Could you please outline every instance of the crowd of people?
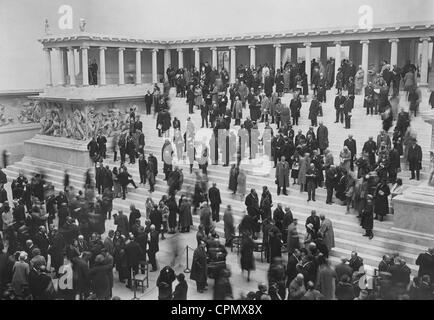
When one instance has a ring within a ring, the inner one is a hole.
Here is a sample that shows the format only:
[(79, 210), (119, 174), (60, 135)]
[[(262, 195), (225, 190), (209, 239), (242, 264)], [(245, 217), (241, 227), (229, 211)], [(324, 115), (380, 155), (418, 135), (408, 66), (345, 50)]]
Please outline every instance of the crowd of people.
[[(223, 68), (220, 72), (205, 62), (199, 70), (167, 68), (168, 82), (145, 95), (146, 114), (150, 114), (153, 106), (158, 137), (165, 137), (161, 157), (168, 192), (156, 204), (150, 196), (146, 201), (146, 213), (131, 204), (129, 217), (120, 210), (112, 215), (114, 197), (126, 198), (129, 183), (138, 188), (127, 168), (138, 164), (141, 185), (148, 182), (153, 193), (158, 171), (158, 160), (151, 152), (146, 159), (143, 125), (136, 110), (131, 108), (127, 127), (112, 139), (111, 148), (116, 163), (120, 154), (120, 166), (111, 168), (103, 163), (107, 156), (107, 138), (99, 134), (88, 143), (89, 156), (95, 164), (95, 175), (88, 169), (82, 191), (71, 186), (68, 171), (64, 177), (64, 189), (57, 193), (42, 172), (29, 179), (22, 173), (11, 183), (13, 206), (9, 204), (3, 172), (0, 183), (2, 230), (0, 261), (0, 288), (4, 299), (113, 299), (114, 268), (127, 288), (132, 288), (135, 276), (146, 271), (149, 262), (152, 272), (158, 271), (157, 254), (165, 233), (190, 232), (194, 213), (200, 216), (190, 278), (195, 281), (199, 293), (206, 291), (208, 277), (215, 278), (214, 299), (234, 299), (230, 280), (231, 272), (225, 262), (228, 247), (239, 246), (241, 270), (247, 271), (247, 282), (255, 265), (254, 253), (260, 245), (269, 264), (268, 286), (261, 282), (257, 292), (249, 292), (243, 299), (253, 300), (384, 299), (432, 299), (434, 270), (433, 248), (420, 256), (415, 263), (420, 266), (418, 277), (410, 281), (410, 271), (403, 257), (385, 255), (378, 268), (375, 283), (366, 287), (359, 285), (366, 276), (362, 259), (355, 252), (336, 267), (330, 266), (329, 255), (335, 244), (332, 221), (313, 209), (305, 224), (306, 230), (302, 238), (297, 231), (297, 221), (289, 208), (279, 203), (274, 211), (271, 191), (264, 185), (260, 200), (254, 188), (246, 195), (246, 174), (240, 166), (241, 160), (266, 155), (274, 165), (277, 194), (289, 195), (291, 179), (307, 194), (307, 201), (316, 201), (316, 189), (320, 187), (327, 189), (326, 204), (333, 204), (334, 197), (351, 212), (357, 213), (366, 237), (373, 238), (373, 221), (393, 212), (388, 199), (402, 193), (402, 180), (397, 177), (403, 156), (408, 164), (413, 179), (420, 179), (422, 152), (411, 127), (411, 117), (417, 115), (420, 93), (415, 80), (415, 67), (409, 63), (402, 70), (383, 62), (380, 71), (364, 89), (364, 103), (367, 113), (381, 115), (384, 127), (375, 140), (370, 136), (359, 155), (355, 139), (349, 134), (336, 162), (329, 148), (328, 129), (318, 118), (324, 115), (322, 104), (326, 102), (326, 92), (335, 86), (337, 93), (335, 100), (336, 122), (344, 122), (349, 129), (354, 96), (363, 92), (363, 69), (357, 70), (351, 61), (343, 60), (335, 77), (334, 62), (331, 58), (325, 66), (313, 60), (311, 64), (312, 99), (309, 110), (310, 129), (304, 133), (299, 129), (296, 135), (293, 127), (299, 126), (300, 110), (310, 93), (304, 63), (288, 63), (275, 69), (269, 63), (256, 67), (238, 66), (236, 83), (230, 85), (228, 72)], [(218, 165), (220, 158), (224, 167), (231, 164), (228, 189), (242, 196), (247, 212), (236, 230), (231, 206), (227, 205), (223, 218), (225, 244), (221, 244), (215, 228), (220, 219), (221, 195), (215, 183), (208, 187), (207, 164)], [(178, 96), (186, 99), (189, 113), (200, 110), (203, 127), (212, 126), (211, 140), (196, 144), (194, 122), (188, 117), (184, 135), (179, 120), (170, 116), (169, 89), (176, 86)], [(159, 299), (186, 299), (188, 286), (183, 273), (176, 275), (173, 266), (162, 267), (156, 284), (159, 289)], [(199, 163), (194, 191), (181, 192), (184, 173), (172, 163), (174, 155), (180, 160), (187, 159), (192, 174), (195, 160)], [(411, 113), (399, 109), (399, 86), (406, 90)], [(288, 92), (294, 93), (289, 106), (282, 102), (281, 97)], [(113, 218), (116, 229), (106, 230), (106, 221)], [(259, 132), (258, 121), (266, 124), (263, 133)], [(59, 279), (58, 289), (54, 290), (52, 278)], [(287, 265), (283, 263), (282, 252), (288, 254)], [(172, 285), (176, 278), (179, 282), (173, 292)], [(233, 132), (232, 118), (239, 132)], [(276, 124), (276, 135), (270, 124)], [(249, 106), (250, 115), (243, 114)], [(173, 137), (168, 133), (173, 126)]]

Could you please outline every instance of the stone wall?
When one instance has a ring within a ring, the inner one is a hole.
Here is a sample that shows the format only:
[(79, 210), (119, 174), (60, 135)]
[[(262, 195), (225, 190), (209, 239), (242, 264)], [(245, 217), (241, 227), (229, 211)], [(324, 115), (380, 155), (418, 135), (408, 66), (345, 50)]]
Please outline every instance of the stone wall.
[(10, 153), (9, 164), (20, 160), (24, 154), (24, 141), (33, 137), (39, 131), (40, 127), (39, 123), (34, 123), (30, 120), (26, 120), (22, 115), (27, 105), (29, 105), (30, 101), (28, 97), (24, 95), (14, 95), (10, 96), (0, 96), (0, 150), (1, 154), (5, 150)]

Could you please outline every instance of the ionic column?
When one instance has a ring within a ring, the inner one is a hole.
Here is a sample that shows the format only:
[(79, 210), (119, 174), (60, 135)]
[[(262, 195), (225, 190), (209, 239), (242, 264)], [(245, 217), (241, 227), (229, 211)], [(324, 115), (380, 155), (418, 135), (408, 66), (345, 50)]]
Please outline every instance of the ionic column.
[(63, 60), (63, 52), (62, 48), (55, 48), (56, 55), (57, 73), (58, 81), (57, 85), (62, 86), (65, 84), (65, 76)]
[[(335, 41), (334, 43), (336, 48), (335, 57), (335, 79), (341, 64), (341, 41)], [(367, 72), (366, 70), (365, 72)]]
[(183, 64), (184, 60), (183, 55), (183, 50), (182, 48), (178, 48), (177, 50), (178, 54), (178, 69), (183, 68)]
[(399, 39), (389, 39), (389, 43), (391, 43), (391, 51), (390, 64), (393, 69), (393, 66), (397, 64), (398, 56), (398, 45)]
[(166, 71), (171, 63), (170, 49), (165, 49), (164, 52), (164, 78), (167, 82), (169, 80), (167, 75)]
[(135, 83), (138, 84), (136, 85), (141, 84), (142, 81), (141, 76), (142, 78), (141, 69), (141, 55), (142, 49), (140, 48), (136, 48), (136, 64), (135, 62), (136, 70), (136, 78)]
[(428, 62), (429, 48), (429, 44), (430, 38), (428, 37), (423, 37), (425, 38), (420, 38), (420, 41), (422, 41), (422, 59), (420, 69), (420, 81), (419, 85), (423, 86), (427, 86), (428, 84)]
[(212, 55), (212, 66), (213, 68), (217, 68), (218, 61), (217, 60), (217, 47), (212, 47), (210, 48)]
[(256, 52), (255, 50), (256, 46), (254, 45), (249, 45), (248, 47), (250, 50), (250, 66), (255, 66), (256, 68)]
[(83, 46), (82, 48), (81, 46), (82, 62), (82, 84), (83, 86), (87, 86), (89, 85), (88, 68), (88, 51), (89, 47), (85, 46)]
[(281, 44), (274, 44), (273, 46), (275, 49), (275, 70), (280, 69), (281, 65)]
[(154, 84), (158, 83), (157, 65), (157, 55), (158, 49), (154, 48), (153, 50), (152, 48), (152, 81)]
[(292, 46), (291, 49), (291, 62), (293, 63), (297, 63), (298, 59), (298, 47), (296, 46)]
[(105, 47), (100, 47), (99, 50), (99, 60), (100, 66), (99, 65), (100, 80), (100, 84), (98, 85), (106, 85), (106, 70), (105, 53), (107, 48)]
[(320, 59), (323, 65), (325, 66), (328, 58), (327, 55), (327, 44), (323, 44), (325, 43), (321, 44), (320, 55)]
[(200, 49), (198, 48), (193, 48), (194, 54), (194, 61), (195, 67), (199, 72), (200, 68)]
[(124, 54), (125, 48), (118, 48), (118, 83), (119, 85), (123, 85), (125, 83), (124, 66)]
[(369, 40), (363, 40), (359, 42), (362, 44), (362, 63), (361, 61), (362, 68), (364, 72), (364, 76), (363, 83), (365, 85), (367, 85), (368, 74), (369, 56)]
[(235, 83), (236, 75), (236, 49), (234, 46), (230, 46), (232, 47), (229, 47), (230, 51), (230, 81), (231, 83)]
[(308, 86), (312, 85), (311, 84), (311, 46), (312, 44), (310, 42), (302, 44), (306, 47), (305, 54), (305, 72), (307, 76)]
[(68, 69), (69, 84), (70, 86), (74, 86), (76, 85), (75, 70), (75, 61), (74, 50), (72, 47), (68, 47), (67, 55)]
[(52, 74), (51, 55), (51, 48), (44, 48), (46, 63), (46, 85), (48, 86), (52, 86), (53, 84)]

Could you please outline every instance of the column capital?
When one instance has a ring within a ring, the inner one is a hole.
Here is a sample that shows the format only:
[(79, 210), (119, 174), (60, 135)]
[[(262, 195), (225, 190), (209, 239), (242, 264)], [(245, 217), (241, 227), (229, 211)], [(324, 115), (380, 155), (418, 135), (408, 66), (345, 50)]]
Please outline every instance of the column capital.
[(101, 46), (100, 45), (99, 50), (107, 50), (107, 47), (103, 46)]
[(257, 47), (254, 45), (249, 45), (248, 48), (250, 49), (254, 49)]
[(427, 42), (431, 41), (431, 37), (422, 37), (419, 39), (422, 43), (423, 42), (427, 41)]
[(153, 52), (157, 52), (160, 50), (158, 48), (154, 48), (150, 50)]
[(140, 48), (136, 48), (136, 50), (135, 48), (136, 52), (140, 52), (144, 49)]
[(362, 40), (361, 39), (360, 44), (368, 44), (371, 42), (368, 40)]
[(75, 49), (71, 46), (70, 46), (68, 47), (67, 48), (68, 51), (72, 51)]
[(197, 47), (195, 47), (191, 50), (195, 51), (199, 51), (201, 50)]
[(211, 47), (210, 50), (212, 51), (216, 51), (217, 49), (217, 47)]
[(342, 45), (342, 41), (334, 41), (333, 43), (335, 46), (340, 45)]
[(90, 49), (90, 47), (85, 45), (79, 47), (81, 48), (79, 49), (84, 50), (85, 49), (86, 50)]
[(52, 51), (52, 48), (46, 47), (43, 48), (44, 51), (48, 52)]
[(236, 50), (236, 47), (235, 46), (231, 46), (230, 45), (229, 50)]
[(388, 40), (390, 44), (391, 43), (398, 43), (399, 41), (399, 39), (397, 38), (393, 38)]
[(279, 43), (275, 44), (273, 44), (273, 47), (276, 48), (280, 48), (281, 46), (281, 44)]
[(177, 52), (183, 52), (183, 48), (177, 48), (177, 50), (176, 48)]
[(307, 47), (311, 47), (312, 45), (312, 43), (310, 42), (307, 42), (303, 43), (303, 46)]
[(124, 51), (125, 51), (125, 48), (122, 47), (118, 48), (118, 50), (119, 52)]

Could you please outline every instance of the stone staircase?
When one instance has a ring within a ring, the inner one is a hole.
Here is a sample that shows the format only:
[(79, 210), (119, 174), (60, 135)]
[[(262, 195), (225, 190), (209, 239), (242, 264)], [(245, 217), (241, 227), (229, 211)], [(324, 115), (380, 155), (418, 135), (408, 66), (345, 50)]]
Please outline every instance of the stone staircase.
[[(419, 253), (434, 245), (434, 235), (423, 234), (393, 229), (393, 216), (387, 215), (385, 222), (374, 221), (374, 238), (370, 240), (362, 236), (363, 231), (355, 214), (345, 214), (346, 208), (337, 204), (325, 205), (326, 192), (322, 188), (317, 189), (316, 202), (307, 202), (307, 193), (299, 193), (299, 185), (291, 186), (289, 190), (289, 196), (277, 196), (274, 181), (274, 170), (270, 167), (268, 174), (262, 175), (247, 174), (247, 190), (254, 187), (260, 194), (264, 185), (268, 186), (273, 197), (274, 209), (278, 203), (290, 207), (295, 218), (299, 219), (299, 231), (302, 238), (305, 232), (304, 222), (314, 208), (319, 214), (323, 213), (333, 221), (336, 246), (331, 253), (331, 261), (336, 264), (341, 256), (349, 256), (352, 250), (357, 251), (370, 269), (376, 268), (384, 253), (398, 252), (405, 258), (414, 275), (418, 268), (414, 263)], [(351, 132), (356, 140), (359, 151), (369, 135), (377, 136), (382, 121), (376, 116), (369, 116), (367, 121), (359, 97), (357, 97), (354, 111), (352, 129), (346, 131), (341, 124), (334, 124), (333, 92), (328, 92), (328, 104), (323, 106), (324, 118), (320, 118), (329, 129), (330, 148), (336, 160), (346, 135)], [(126, 200), (114, 199), (114, 210), (122, 210), (129, 213), (129, 205), (133, 203), (144, 213), (146, 197), (150, 196), (157, 202), (167, 192), (168, 186), (163, 180), (161, 150), (164, 138), (157, 138), (153, 117), (142, 115), (146, 140), (145, 153), (153, 152), (159, 161), (159, 172), (154, 192), (150, 194), (147, 186), (136, 189), (130, 188)], [(59, 190), (63, 189), (63, 173), (66, 168), (69, 172), (71, 185), (81, 190), (84, 183), (84, 169), (62, 165), (25, 156), (21, 161), (10, 166), (4, 170), (10, 180), (16, 178), (20, 170), (29, 175), (41, 168), (50, 182)], [(236, 226), (240, 222), (245, 212), (244, 200), (238, 196), (234, 197), (227, 188), (229, 176), (229, 167), (209, 165), (208, 170), (209, 184), (216, 182), (222, 196), (221, 217), (227, 205), (232, 205)], [(419, 119), (414, 119), (412, 125), (416, 128), (419, 142), (424, 150), (424, 160), (429, 161), (428, 153), (431, 136), (431, 128)], [(188, 109), (183, 100), (174, 97), (172, 115), (180, 118), (182, 131), (185, 131), (185, 121)], [(188, 163), (177, 163), (174, 159), (174, 163), (184, 170), (184, 184), (181, 192), (194, 191), (195, 175), (189, 173)], [(309, 103), (303, 103), (300, 129), (305, 133), (309, 126), (307, 118)], [(137, 164), (127, 166), (137, 184), (140, 180)], [(405, 170), (398, 175), (403, 178), (405, 185), (415, 185), (419, 183), (409, 179), (409, 172)], [(111, 167), (120, 164), (112, 161), (113, 156), (109, 153), (109, 158), (103, 163)], [(223, 223), (216, 223), (216, 231), (223, 236)], [(196, 125), (200, 123), (200, 116), (197, 112), (191, 116)], [(194, 224), (199, 224), (199, 216), (193, 216)], [(286, 95), (282, 100), (289, 103), (290, 96)], [(246, 169), (251, 167), (247, 161), (244, 165)], [(201, 129), (203, 133), (207, 135), (207, 129)], [(421, 178), (426, 177), (426, 169)]]

